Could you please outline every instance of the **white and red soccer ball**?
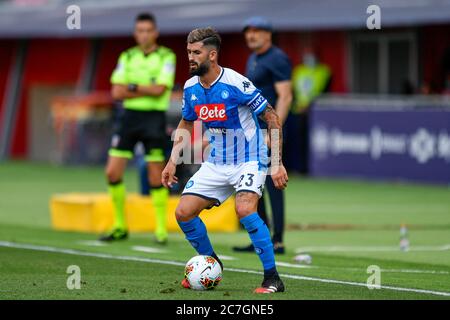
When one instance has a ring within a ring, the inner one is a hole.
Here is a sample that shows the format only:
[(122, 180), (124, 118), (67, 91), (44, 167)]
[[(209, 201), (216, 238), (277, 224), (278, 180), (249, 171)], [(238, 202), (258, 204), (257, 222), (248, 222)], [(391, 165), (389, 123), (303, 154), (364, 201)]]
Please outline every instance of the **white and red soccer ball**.
[(185, 277), (189, 283), (191, 289), (198, 290), (207, 290), (215, 288), (218, 285), (222, 278), (222, 270), (220, 265), (217, 260), (210, 256), (202, 255), (197, 255), (188, 261), (185, 267)]

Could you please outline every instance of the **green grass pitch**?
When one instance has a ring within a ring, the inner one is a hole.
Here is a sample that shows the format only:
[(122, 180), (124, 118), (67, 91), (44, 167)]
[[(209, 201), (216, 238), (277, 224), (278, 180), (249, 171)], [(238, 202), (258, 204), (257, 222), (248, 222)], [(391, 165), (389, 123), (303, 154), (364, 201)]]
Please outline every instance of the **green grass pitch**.
[[(171, 234), (169, 244), (163, 247), (156, 245), (151, 234), (134, 232), (128, 241), (100, 246), (86, 245), (97, 238), (96, 234), (57, 232), (51, 229), (48, 204), (51, 194), (67, 192), (97, 192), (106, 190), (103, 168), (81, 167), (62, 167), (24, 162), (2, 162), (0, 166), (0, 299), (419, 299), (450, 299), (450, 189), (446, 186), (432, 186), (392, 183), (313, 179), (291, 176), (286, 195), (287, 210), (286, 255), (277, 256), (279, 272), (283, 274), (287, 291), (279, 294), (262, 296), (251, 293), (261, 280), (259, 261), (254, 253), (233, 253), (231, 246), (249, 243), (248, 235), (242, 231), (235, 234), (210, 233), (210, 237), (218, 255), (232, 256), (235, 260), (225, 260), (224, 279), (216, 289), (204, 293), (181, 288), (179, 282), (183, 275), (183, 264), (196, 253), (180, 234)], [(69, 274), (65, 272), (71, 264), (81, 268), (81, 290), (69, 290), (66, 285)], [(367, 268), (373, 264), (381, 268), (381, 289), (369, 289), (364, 285), (368, 277)], [(410, 252), (399, 251), (399, 225), (404, 222), (409, 226)], [(312, 255), (313, 263), (308, 267), (300, 267), (292, 260), (297, 251), (304, 251)], [(135, 191), (139, 188), (135, 169), (129, 169), (125, 178), (128, 190)], [(135, 251), (136, 246), (156, 248), (163, 251), (158, 253)]]

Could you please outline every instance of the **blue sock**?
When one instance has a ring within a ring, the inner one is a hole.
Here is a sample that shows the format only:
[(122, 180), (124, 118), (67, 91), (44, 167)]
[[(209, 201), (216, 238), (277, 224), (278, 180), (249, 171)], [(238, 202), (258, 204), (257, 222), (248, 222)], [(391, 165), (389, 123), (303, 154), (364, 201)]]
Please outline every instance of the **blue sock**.
[(261, 261), (263, 265), (264, 271), (265, 276), (269, 276), (277, 274), (275, 263), (275, 258), (274, 254), (273, 247), (269, 230), (267, 226), (264, 222), (259, 216), (257, 212), (255, 212), (239, 220), (240, 221), (249, 234), (250, 238)]
[(178, 223), (185, 235), (187, 240), (191, 243), (192, 247), (201, 255), (206, 255), (210, 256), (214, 254), (214, 251), (208, 237), (206, 227), (202, 220), (198, 216), (186, 222), (178, 221)]

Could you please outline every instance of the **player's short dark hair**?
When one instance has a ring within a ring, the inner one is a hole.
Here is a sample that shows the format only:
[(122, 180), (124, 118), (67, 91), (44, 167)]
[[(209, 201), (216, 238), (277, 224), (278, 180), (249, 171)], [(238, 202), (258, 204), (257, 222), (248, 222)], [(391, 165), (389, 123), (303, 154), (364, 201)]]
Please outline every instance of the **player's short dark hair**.
[(151, 13), (147, 12), (142, 12), (137, 15), (135, 19), (135, 22), (148, 21), (156, 25), (156, 20), (155, 16)]
[(199, 28), (192, 30), (189, 34), (187, 38), (187, 42), (189, 43), (202, 42), (204, 46), (212, 46), (218, 51), (220, 51), (221, 43), (221, 38), (219, 34), (214, 28), (210, 27), (205, 27), (207, 28)]

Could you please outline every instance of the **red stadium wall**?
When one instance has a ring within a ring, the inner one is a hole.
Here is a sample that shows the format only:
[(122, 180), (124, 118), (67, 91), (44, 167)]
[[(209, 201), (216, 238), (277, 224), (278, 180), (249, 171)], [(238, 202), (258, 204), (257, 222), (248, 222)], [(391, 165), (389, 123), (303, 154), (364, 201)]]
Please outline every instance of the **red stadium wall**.
[(25, 63), (23, 82), (19, 105), (19, 112), (17, 117), (17, 121), (13, 137), (11, 153), (12, 157), (19, 158), (26, 157), (28, 149), (28, 143), (27, 139), (28, 133), (28, 100), (31, 87), (36, 84), (56, 85), (67, 84), (76, 84), (82, 67), (83, 60), (86, 55), (88, 47), (88, 41), (85, 39), (38, 39), (40, 40), (30, 40)]
[[(28, 97), (31, 87), (35, 84), (76, 84), (89, 48), (89, 39), (41, 39), (30, 41), (26, 58), (23, 88), (20, 99), (18, 116), (12, 144), (12, 157), (26, 157), (28, 148), (27, 133)], [(346, 92), (346, 50), (345, 33), (340, 31), (321, 31), (311, 33), (310, 39), (313, 39), (313, 45), (322, 61), (330, 66), (333, 71), (333, 81), (331, 89), (334, 92)], [(99, 57), (95, 72), (94, 90), (110, 90), (109, 80), (111, 73), (115, 66), (120, 52), (134, 45), (134, 41), (131, 37), (125, 37), (101, 39)], [(251, 52), (246, 46), (242, 33), (223, 34), (223, 45), (220, 60), (221, 64), (234, 69), (241, 73), (245, 72), (246, 61)], [(177, 56), (176, 83), (182, 86), (188, 78), (188, 62), (186, 52), (186, 35), (179, 36), (163, 36), (159, 39), (160, 43), (174, 50)], [(301, 57), (304, 37), (299, 32), (284, 32), (276, 35), (276, 42), (290, 57), (294, 66), (301, 62)], [(0, 55), (7, 58), (11, 56), (11, 49), (6, 50), (2, 48)], [(0, 86), (5, 81), (6, 77), (3, 72), (0, 76)], [(6, 68), (9, 63), (4, 63)]]
[(348, 91), (347, 83), (347, 58), (348, 54), (347, 49), (347, 36), (345, 31), (324, 30), (324, 31), (309, 32), (305, 33), (291, 32), (282, 33), (276, 36), (276, 43), (289, 55), (294, 67), (302, 62), (302, 55), (306, 47), (312, 47), (320, 62), (329, 66), (332, 71), (332, 79), (330, 91), (337, 93), (343, 93)]
[(16, 47), (16, 42), (12, 40), (1, 40), (0, 43), (0, 119), (2, 119), (3, 113), (3, 104), (5, 97), (5, 93), (8, 76), (14, 59), (14, 54)]
[[(30, 40), (25, 65), (23, 89), (20, 97), (19, 110), (12, 146), (12, 157), (23, 157), (27, 155), (28, 145), (27, 138), (28, 122), (27, 124), (28, 98), (31, 87), (35, 84), (76, 84), (89, 48), (89, 39), (41, 39)], [(330, 88), (331, 92), (343, 93), (348, 92), (347, 81), (348, 76), (347, 57), (347, 31), (324, 30), (311, 32), (283, 32), (275, 35), (275, 43), (287, 53), (294, 66), (301, 63), (302, 54), (305, 47), (310, 46), (315, 50), (321, 62), (327, 64), (332, 70), (333, 80)], [(420, 38), (419, 42), (421, 78), (425, 81), (442, 86), (442, 61), (445, 51), (450, 45), (450, 25), (424, 27), (419, 29)], [(126, 37), (101, 39), (99, 57), (95, 72), (94, 90), (110, 90), (109, 80), (111, 73), (115, 66), (120, 52), (134, 45), (132, 36)], [(221, 64), (232, 68), (242, 73), (245, 71), (245, 65), (250, 52), (246, 47), (244, 38), (241, 33), (223, 34), (223, 46), (220, 59)], [(158, 42), (174, 50), (177, 56), (176, 83), (182, 86), (188, 77), (188, 62), (186, 52), (186, 36), (162, 36)], [(4, 89), (11, 60), (14, 55), (15, 42), (11, 40), (0, 40), (0, 97), (3, 101)], [(0, 115), (2, 107), (0, 103)]]
[(317, 32), (313, 42), (315, 47), (317, 47), (318, 55), (322, 63), (328, 65), (332, 71), (332, 80), (330, 90), (330, 92), (339, 93), (343, 93), (348, 92), (348, 75), (347, 58), (348, 54), (347, 49), (347, 37), (345, 32), (337, 31), (320, 31), (322, 32)]
[[(447, 59), (447, 68), (449, 68), (450, 61), (450, 25), (445, 25), (441, 26), (427, 26), (422, 28), (419, 33), (420, 37), (419, 39), (420, 43), (420, 58), (419, 65), (421, 68), (423, 84), (421, 85), (429, 85), (432, 93), (439, 93), (442, 91), (445, 84), (445, 79), (444, 60)], [(445, 53), (448, 56), (445, 58)]]
[(133, 46), (134, 42), (132, 38), (110, 38), (101, 40), (100, 51), (98, 59), (95, 78), (94, 85), (94, 90), (110, 90), (110, 84), (109, 80), (111, 75), (112, 70), (115, 68), (118, 58), (121, 52), (127, 48)]

